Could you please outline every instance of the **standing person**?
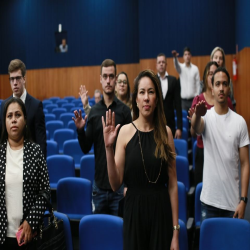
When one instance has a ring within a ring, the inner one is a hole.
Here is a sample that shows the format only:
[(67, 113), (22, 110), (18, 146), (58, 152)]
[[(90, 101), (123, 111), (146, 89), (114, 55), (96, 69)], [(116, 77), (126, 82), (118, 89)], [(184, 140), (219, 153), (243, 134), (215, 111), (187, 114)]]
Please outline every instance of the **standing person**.
[[(210, 58), (211, 61), (213, 61), (217, 62), (218, 66), (221, 67), (225, 67), (225, 54), (224, 50), (220, 47), (215, 47), (211, 53)], [(230, 81), (230, 92), (229, 96), (233, 105), (234, 109), (235, 112), (236, 110), (236, 100), (234, 99), (234, 95), (233, 84), (231, 80)], [(200, 91), (202, 91), (203, 86), (203, 82), (201, 82), (200, 85)]]
[(125, 197), (124, 218), (124, 250), (139, 250), (150, 249), (155, 250), (170, 249), (175, 250), (179, 249), (178, 238), (179, 233), (178, 216), (178, 192), (175, 159), (175, 151), (171, 129), (166, 126), (166, 122), (163, 109), (162, 97), (159, 80), (153, 71), (145, 70), (140, 73), (135, 81), (134, 92), (132, 96), (133, 114), (133, 122), (122, 127), (118, 136), (115, 155), (113, 148), (120, 125), (115, 122), (117, 115), (110, 110), (106, 113), (106, 125), (102, 117), (103, 129), (103, 134), (105, 143), (109, 180), (113, 191), (118, 190), (124, 181), (128, 185), (128, 190)]
[(45, 119), (43, 109), (43, 105), (41, 101), (36, 99), (27, 93), (25, 86), (26, 80), (26, 66), (20, 59), (16, 59), (11, 61), (8, 68), (9, 78), (10, 83), (13, 94), (9, 98), (2, 102), (1, 108), (0, 121), (0, 130), (2, 125), (3, 115), (4, 106), (7, 101), (13, 97), (18, 97), (24, 102), (27, 114), (27, 124), (29, 128), (31, 135), (31, 139), (36, 143), (40, 145), (41, 149), (46, 159), (47, 148), (46, 150), (46, 136)]
[(195, 65), (191, 63), (191, 53), (190, 48), (186, 47), (185, 47), (183, 51), (183, 55), (184, 63), (179, 63), (178, 58), (177, 58), (179, 54), (174, 50), (173, 49), (172, 54), (174, 58), (174, 65), (179, 75), (180, 79), (181, 93), (182, 105), (182, 109), (186, 110), (188, 111), (192, 104), (193, 98), (197, 95), (199, 94), (200, 79), (198, 67)]
[[(1, 181), (0, 186), (0, 199), (1, 213), (0, 218), (1, 222), (0, 229), (0, 250), (10, 250), (26, 249), (26, 244), (32, 239), (32, 235), (39, 229), (38, 225), (46, 209), (46, 203), (45, 196), (48, 200), (50, 196), (50, 189), (48, 173), (46, 162), (39, 145), (30, 142), (26, 112), (24, 104), (19, 98), (11, 98), (5, 102), (3, 114), (3, 120), (0, 144), (0, 177)], [(20, 242), (24, 240), (25, 245), (18, 247), (16, 234), (19, 229), (23, 230), (20, 238)]]
[(110, 109), (117, 114), (115, 123), (122, 126), (131, 122), (131, 116), (130, 109), (115, 96), (116, 69), (116, 65), (114, 61), (110, 59), (107, 59), (102, 62), (100, 80), (103, 91), (103, 99), (91, 108), (88, 118), (88, 125), (85, 133), (84, 127), (87, 120), (87, 115), (83, 120), (81, 112), (74, 111), (75, 117), (73, 119), (77, 128), (78, 134), (78, 140), (82, 150), (85, 154), (89, 152), (93, 143), (94, 143), (95, 162), (95, 180), (93, 184), (93, 191), (92, 195), (93, 199), (93, 213), (104, 213), (117, 215), (118, 209), (118, 204), (123, 195), (123, 186), (118, 191), (114, 192), (112, 190), (108, 178), (107, 167), (107, 163), (103, 138), (103, 131), (101, 117)]
[(129, 80), (127, 75), (125, 72), (121, 72), (117, 75), (116, 88), (116, 94), (117, 98), (125, 104), (132, 110), (132, 105), (130, 93), (130, 89)]
[[(85, 85), (81, 85), (79, 91), (79, 95), (81, 99), (83, 106), (84, 111), (86, 115), (89, 115), (90, 109), (91, 111), (91, 106), (89, 105), (88, 98), (88, 91), (86, 89)], [(99, 102), (102, 99), (101, 92), (99, 89), (96, 89), (94, 92), (95, 104)]]
[[(167, 122), (167, 124), (170, 128), (172, 132), (174, 138), (179, 139), (181, 139), (182, 131), (182, 111), (180, 93), (180, 85), (178, 80), (173, 76), (167, 74), (166, 67), (167, 65), (166, 58), (165, 54), (161, 53), (157, 55), (156, 67), (157, 71), (159, 80), (160, 80), (163, 99), (163, 103), (164, 111)], [(174, 106), (176, 107), (177, 123), (177, 128), (176, 130), (175, 121)]]
[[(214, 105), (214, 97), (212, 93), (212, 82), (211, 80), (213, 75), (218, 66), (217, 62), (211, 61), (206, 65), (203, 76), (203, 80), (204, 84), (202, 93), (194, 98), (193, 101), (191, 109), (195, 110), (195, 106), (201, 101), (204, 101), (206, 106), (207, 110), (211, 109)], [(195, 158), (195, 170), (194, 174), (195, 184), (196, 185), (201, 182), (202, 182), (203, 173), (204, 155), (204, 148), (203, 144), (202, 137), (201, 135), (197, 135), (195, 134), (191, 126), (191, 134), (196, 137), (197, 136), (197, 146)], [(227, 100), (228, 104), (228, 107), (233, 111), (233, 107), (230, 99), (228, 96)]]
[[(194, 130), (197, 134), (202, 134), (204, 146), (204, 159), (203, 182), (203, 186), (201, 194), (201, 222), (205, 219), (215, 217), (225, 217), (244, 218), (245, 210), (248, 198), (247, 197), (249, 181), (249, 139), (247, 126), (244, 118), (229, 109), (227, 100), (230, 89), (229, 85), (230, 81), (229, 75), (225, 68), (220, 68), (216, 69), (212, 78), (212, 92), (214, 96), (214, 107), (207, 111), (204, 101), (200, 101), (195, 108), (191, 123)], [(239, 160), (241, 167), (241, 190), (239, 190)], [(241, 198), (239, 195), (241, 192)]]

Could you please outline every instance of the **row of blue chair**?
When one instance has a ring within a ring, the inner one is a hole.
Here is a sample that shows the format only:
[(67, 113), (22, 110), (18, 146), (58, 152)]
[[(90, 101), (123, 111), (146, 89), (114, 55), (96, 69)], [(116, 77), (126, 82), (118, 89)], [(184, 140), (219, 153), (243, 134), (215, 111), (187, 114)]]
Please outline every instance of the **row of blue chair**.
[[(63, 178), (70, 177), (75, 177), (75, 167), (74, 160), (71, 156), (67, 155), (54, 155), (47, 157), (47, 165), (49, 174), (50, 186), (52, 190), (56, 190), (57, 189), (58, 181)], [(93, 184), (95, 172), (95, 160), (94, 155), (85, 155), (81, 157), (79, 170), (80, 168), (80, 177), (89, 180)]]

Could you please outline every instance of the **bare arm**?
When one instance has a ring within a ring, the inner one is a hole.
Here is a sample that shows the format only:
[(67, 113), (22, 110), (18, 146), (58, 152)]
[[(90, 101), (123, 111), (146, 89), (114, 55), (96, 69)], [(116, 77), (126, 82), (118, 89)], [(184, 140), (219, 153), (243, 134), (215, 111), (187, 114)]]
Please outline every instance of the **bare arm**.
[(194, 113), (191, 120), (191, 125), (193, 129), (196, 134), (201, 134), (203, 132), (204, 128), (204, 121), (202, 117), (200, 117), (205, 115), (207, 110), (204, 101), (201, 101), (196, 105)]
[[(247, 197), (248, 193), (249, 177), (249, 150), (248, 145), (239, 149), (239, 153), (241, 165), (241, 196), (243, 197)], [(244, 201), (240, 201), (240, 202), (236, 209), (235, 213), (233, 217), (237, 217), (241, 219), (245, 218), (244, 217), (245, 212), (246, 204)]]
[[(176, 226), (179, 224), (178, 221), (178, 189), (177, 182), (176, 165), (176, 161), (174, 160), (171, 164), (168, 169), (169, 181), (168, 189), (170, 198), (172, 213), (172, 217), (173, 225)], [(179, 244), (178, 242), (179, 232), (176, 230), (173, 231), (173, 236), (171, 246), (170, 250), (171, 249), (175, 249), (173, 250), (179, 249)], [(170, 145), (173, 152), (175, 152), (174, 142), (173, 139), (171, 131), (168, 126), (167, 128), (169, 144)]]
[(118, 124), (115, 128), (115, 112), (111, 113), (111, 110), (110, 110), (106, 112), (106, 125), (103, 116), (102, 118), (103, 132), (105, 147), (106, 151), (107, 165), (109, 180), (112, 190), (115, 191), (119, 189), (123, 181), (124, 168), (125, 162), (125, 153), (124, 136), (123, 129), (121, 129), (116, 143), (116, 157), (114, 154), (113, 146), (115, 142), (120, 125)]

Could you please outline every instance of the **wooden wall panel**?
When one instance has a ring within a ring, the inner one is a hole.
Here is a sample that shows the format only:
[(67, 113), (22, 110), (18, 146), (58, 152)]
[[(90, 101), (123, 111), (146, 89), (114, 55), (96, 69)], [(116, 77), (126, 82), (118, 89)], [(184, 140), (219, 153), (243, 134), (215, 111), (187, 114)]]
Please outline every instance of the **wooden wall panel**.
[(250, 62), (250, 48), (245, 48), (239, 52), (238, 59), (238, 80), (234, 82), (234, 93), (236, 101), (237, 102), (236, 107), (237, 113), (238, 113), (243, 116), (246, 121), (248, 126), (248, 130), (250, 131), (250, 79), (250, 72), (249, 68)]
[(5, 99), (11, 95), (12, 93), (9, 81), (9, 75), (0, 75), (0, 99)]

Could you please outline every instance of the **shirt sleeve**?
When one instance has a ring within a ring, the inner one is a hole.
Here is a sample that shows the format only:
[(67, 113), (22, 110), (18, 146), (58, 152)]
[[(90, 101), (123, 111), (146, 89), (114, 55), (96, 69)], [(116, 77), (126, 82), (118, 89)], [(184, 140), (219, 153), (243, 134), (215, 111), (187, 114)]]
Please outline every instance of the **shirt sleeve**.
[(174, 59), (174, 66), (178, 73), (181, 74), (181, 68), (177, 57), (174, 57), (173, 61)]
[(239, 146), (240, 148), (243, 147), (247, 145), (249, 145), (249, 139), (248, 130), (246, 122), (243, 117), (241, 117), (242, 119), (240, 133), (240, 139)]

